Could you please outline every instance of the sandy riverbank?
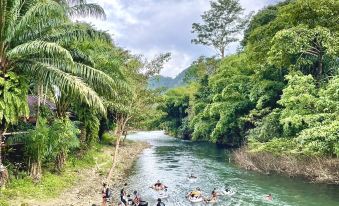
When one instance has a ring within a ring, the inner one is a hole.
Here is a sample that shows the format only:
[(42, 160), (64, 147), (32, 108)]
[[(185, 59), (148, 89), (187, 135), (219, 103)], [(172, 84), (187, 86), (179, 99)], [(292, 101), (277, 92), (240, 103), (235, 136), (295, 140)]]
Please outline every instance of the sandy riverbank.
[[(114, 146), (106, 146), (102, 148), (102, 152), (107, 158), (102, 158), (108, 161), (103, 161), (102, 159), (90, 168), (78, 170), (76, 180), (72, 187), (65, 190), (55, 198), (49, 199), (33, 199), (17, 197), (8, 201), (10, 205), (27, 206), (86, 206), (94, 204), (100, 205), (101, 201), (101, 184), (104, 180), (109, 170), (112, 163), (112, 155), (114, 150)], [(114, 172), (110, 185), (114, 188), (124, 183), (124, 180), (129, 172), (138, 156), (143, 150), (149, 146), (148, 144), (140, 142), (129, 142), (121, 145), (119, 151), (118, 163)]]

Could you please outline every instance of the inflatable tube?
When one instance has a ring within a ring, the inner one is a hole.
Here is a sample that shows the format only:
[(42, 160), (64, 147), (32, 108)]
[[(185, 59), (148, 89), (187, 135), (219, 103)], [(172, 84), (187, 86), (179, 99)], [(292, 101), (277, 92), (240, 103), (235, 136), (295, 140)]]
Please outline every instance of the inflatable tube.
[(189, 197), (188, 200), (193, 203), (196, 203), (204, 201), (203, 200), (203, 198), (201, 197), (198, 198), (194, 197)]
[(124, 203), (120, 201), (120, 204), (123, 206), (129, 206), (133, 204), (133, 202), (129, 202), (129, 200), (125, 205)]
[(124, 204), (123, 202), (119, 202), (124, 206), (134, 205), (133, 204), (133, 200), (132, 199), (128, 199), (126, 203), (128, 204)]
[[(164, 202), (160, 202), (163, 203), (160, 205), (165, 205), (165, 203)], [(157, 206), (158, 203), (155, 203), (154, 206)]]
[(205, 200), (205, 203), (208, 204), (214, 204), (218, 202), (218, 200)]
[(141, 201), (139, 204), (139, 206), (148, 206), (148, 202), (144, 201)]
[(233, 196), (236, 192), (232, 190), (228, 190), (230, 191), (223, 191), (221, 194), (225, 196)]
[(197, 181), (197, 178), (193, 178), (189, 177), (187, 178), (190, 183), (193, 183)]
[(155, 199), (161, 198), (159, 199), (165, 199), (169, 197), (167, 193), (161, 193), (157, 195)]
[(154, 186), (150, 187), (150, 188), (156, 191), (163, 191), (168, 188), (166, 187), (157, 187)]

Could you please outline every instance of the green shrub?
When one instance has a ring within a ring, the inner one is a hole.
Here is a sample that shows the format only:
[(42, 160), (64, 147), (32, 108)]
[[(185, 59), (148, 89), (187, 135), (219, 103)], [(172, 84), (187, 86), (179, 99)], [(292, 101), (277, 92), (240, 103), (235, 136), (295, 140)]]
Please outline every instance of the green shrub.
[(105, 132), (102, 136), (102, 141), (101, 139), (102, 144), (111, 145), (113, 145), (115, 143), (116, 139), (116, 137), (110, 132)]
[(49, 156), (50, 155), (54, 160), (60, 152), (64, 152), (67, 153), (72, 149), (79, 147), (79, 141), (77, 137), (80, 131), (79, 130), (72, 121), (71, 122), (69, 118), (66, 118), (62, 119), (55, 119), (52, 124), (51, 123), (50, 129), (48, 134), (50, 139), (49, 142), (51, 148)]
[(249, 133), (248, 138), (250, 139), (254, 139), (260, 142), (265, 142), (269, 141), (275, 137), (277, 137), (281, 136), (282, 132), (282, 127), (279, 122), (280, 114), (281, 111), (279, 109), (275, 109), (270, 113), (268, 115), (264, 116), (262, 120), (254, 123), (256, 127), (250, 130)]
[(339, 120), (334, 120), (330, 122), (325, 122), (318, 126), (303, 130), (296, 139), (298, 143), (300, 150), (304, 153), (309, 155), (313, 155), (324, 156), (322, 155), (331, 156), (335, 156), (339, 157)]
[(251, 151), (254, 152), (268, 152), (277, 155), (282, 155), (288, 153), (292, 153), (296, 152), (293, 150), (297, 147), (297, 143), (293, 140), (291, 139), (281, 138), (273, 138), (273, 139), (265, 143), (261, 143), (256, 141), (252, 139), (249, 145)]

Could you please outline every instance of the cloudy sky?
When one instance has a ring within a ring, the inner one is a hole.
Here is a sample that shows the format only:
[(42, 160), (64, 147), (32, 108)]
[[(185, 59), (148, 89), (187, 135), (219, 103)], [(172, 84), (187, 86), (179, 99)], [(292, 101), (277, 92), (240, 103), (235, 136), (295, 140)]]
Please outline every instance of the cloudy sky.
[[(209, 9), (209, 0), (88, 0), (88, 2), (94, 2), (102, 6), (105, 10), (107, 16), (107, 20), (101, 20), (89, 18), (82, 19), (94, 25), (99, 29), (107, 31), (112, 35), (116, 44), (130, 51), (135, 54), (142, 54), (148, 58), (152, 58), (157, 54), (167, 52), (171, 52), (172, 56), (171, 60), (166, 64), (161, 74), (165, 76), (173, 77), (189, 66), (193, 60), (200, 56), (211, 56), (216, 54), (214, 49), (203, 46), (191, 44), (191, 40), (194, 36), (191, 33), (192, 22), (201, 22), (200, 14)], [(264, 7), (277, 1), (278, 0), (239, 0), (246, 12), (256, 11)], [(233, 45), (228, 52), (233, 52), (236, 46)]]

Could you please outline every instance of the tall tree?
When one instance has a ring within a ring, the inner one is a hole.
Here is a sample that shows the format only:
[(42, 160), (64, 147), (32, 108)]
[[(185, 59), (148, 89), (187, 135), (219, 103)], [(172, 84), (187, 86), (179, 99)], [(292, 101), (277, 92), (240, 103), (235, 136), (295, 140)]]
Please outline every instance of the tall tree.
[[(2, 102), (0, 109), (0, 147), (1, 149), (2, 136), (9, 124), (15, 123), (20, 116), (27, 116), (27, 109), (25, 81), (30, 78), (34, 81), (43, 81), (43, 84), (56, 85), (61, 91), (66, 91), (68, 95), (76, 97), (82, 102), (93, 107), (95, 107), (105, 114), (106, 110), (101, 99), (97, 94), (90, 86), (97, 88), (107, 88), (111, 90), (110, 84), (114, 84), (112, 79), (103, 73), (91, 67), (80, 63), (74, 62), (71, 52), (62, 46), (71, 41), (78, 39), (84, 39), (94, 37), (95, 33), (92, 29), (80, 24), (76, 24), (70, 21), (63, 7), (59, 4), (51, 0), (41, 1), (28, 0), (24, 1), (16, 0), (2, 0), (0, 3), (0, 71), (3, 87), (0, 87), (0, 102)], [(2, 169), (1, 157), (0, 159), (0, 165)]]
[(244, 10), (239, 3), (238, 0), (218, 0), (216, 1), (211, 1), (211, 9), (205, 12), (202, 16), (203, 23), (193, 23), (192, 28), (192, 33), (196, 33), (197, 37), (194, 39), (192, 39), (192, 43), (206, 45), (214, 47), (220, 54), (222, 58), (225, 56), (225, 49), (230, 43), (238, 41), (239, 34), (244, 28), (247, 22), (248, 17), (243, 17), (243, 12)]
[(114, 170), (116, 165), (119, 151), (119, 147), (122, 135), (127, 132), (127, 127), (130, 121), (134, 120), (134, 124), (147, 110), (147, 106), (153, 100), (149, 100), (153, 97), (147, 87), (148, 83), (148, 79), (154, 75), (157, 75), (163, 67), (163, 64), (167, 62), (170, 58), (170, 53), (160, 54), (150, 61), (139, 58), (132, 55), (125, 51), (124, 60), (122, 66), (121, 65), (123, 76), (125, 77), (128, 84), (130, 88), (131, 93), (128, 93), (120, 91), (118, 95), (121, 98), (113, 100), (107, 102), (108, 106), (108, 110), (112, 115), (116, 124), (115, 134), (117, 138), (115, 146), (115, 152), (113, 156), (113, 163), (107, 177), (108, 181), (111, 178), (113, 170)]

